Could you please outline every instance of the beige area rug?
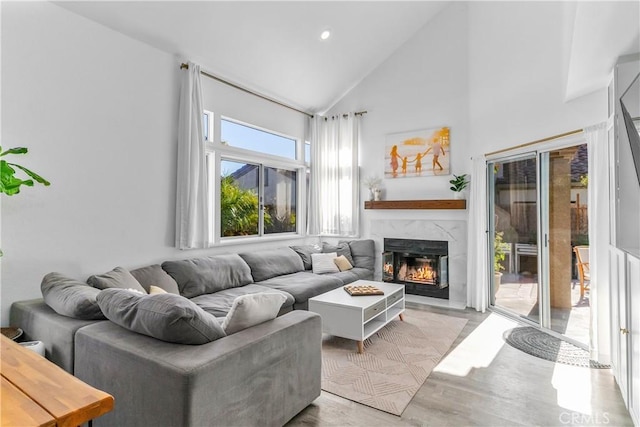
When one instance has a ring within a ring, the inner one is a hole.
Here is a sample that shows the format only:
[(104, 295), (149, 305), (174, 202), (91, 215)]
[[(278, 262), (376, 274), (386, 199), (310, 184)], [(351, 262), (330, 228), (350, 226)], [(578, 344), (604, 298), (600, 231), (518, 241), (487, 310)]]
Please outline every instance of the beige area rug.
[(355, 341), (327, 335), (323, 335), (322, 389), (339, 396), (399, 416), (404, 410), (434, 368), (451, 346), (466, 324), (468, 320), (450, 316), (415, 310), (405, 310), (404, 321), (396, 319), (364, 342), (365, 349), (363, 354), (357, 354), (357, 345)]

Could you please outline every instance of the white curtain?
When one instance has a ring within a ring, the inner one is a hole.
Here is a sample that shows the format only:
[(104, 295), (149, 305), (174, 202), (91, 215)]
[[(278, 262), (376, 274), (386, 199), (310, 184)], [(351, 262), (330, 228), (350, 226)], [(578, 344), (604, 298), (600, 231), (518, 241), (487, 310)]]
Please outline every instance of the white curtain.
[(347, 115), (339, 115), (331, 117), (316, 116), (311, 119), (310, 128), (311, 158), (311, 173), (309, 211), (309, 222), (308, 233), (314, 235), (357, 236), (359, 232), (359, 197), (358, 150), (360, 130), (360, 117), (351, 113)]
[(604, 363), (609, 363), (610, 353), (610, 335), (609, 331), (610, 311), (609, 259), (608, 248), (610, 239), (609, 218), (609, 151), (606, 124), (602, 123), (583, 130), (588, 150), (588, 206), (589, 237), (590, 291), (589, 295), (591, 311), (591, 358)]
[(489, 285), (488, 279), (489, 269), (487, 220), (486, 216), (487, 208), (487, 181), (486, 160), (483, 155), (474, 156), (469, 199), (468, 244), (468, 259), (467, 268), (468, 272), (467, 295), (467, 306), (472, 307), (479, 311), (484, 312), (488, 307)]
[(176, 246), (181, 249), (198, 248), (204, 248), (209, 246), (208, 186), (205, 149), (204, 144), (202, 91), (199, 65), (189, 62), (188, 69), (182, 71), (179, 107), (177, 184), (176, 205)]

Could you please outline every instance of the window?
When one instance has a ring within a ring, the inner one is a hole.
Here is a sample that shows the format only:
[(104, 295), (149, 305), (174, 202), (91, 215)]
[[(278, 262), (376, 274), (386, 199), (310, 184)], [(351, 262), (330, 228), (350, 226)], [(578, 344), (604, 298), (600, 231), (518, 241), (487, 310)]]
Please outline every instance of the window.
[(222, 160), (221, 165), (220, 190), (220, 209), (221, 237), (236, 236), (250, 236), (259, 234), (260, 217), (259, 176), (260, 166), (255, 164), (243, 163), (226, 160)]
[(292, 232), (296, 232), (297, 171), (271, 167), (264, 167), (264, 177), (265, 182), (264, 189), (264, 194), (265, 234), (270, 234)]
[[(216, 236), (213, 241), (220, 241), (228, 238), (259, 237), (297, 233), (304, 226), (300, 222), (300, 214), (307, 211), (298, 205), (298, 200), (304, 200), (299, 183), (299, 177), (305, 177), (305, 151), (296, 139), (227, 119), (219, 119), (220, 127), (220, 144), (212, 142), (206, 144), (211, 177), (217, 177), (211, 180), (212, 194), (219, 194), (219, 199), (214, 201), (211, 205), (212, 228)], [(208, 130), (213, 128), (211, 120)], [(297, 159), (298, 152), (301, 158)]]
[(221, 119), (221, 140), (223, 144), (231, 146), (296, 160), (296, 150), (297, 140), (283, 136), (241, 124), (233, 121)]
[(213, 131), (212, 133), (213, 128), (212, 123), (213, 125), (213, 113), (205, 110), (203, 114), (203, 125), (204, 141), (213, 141)]

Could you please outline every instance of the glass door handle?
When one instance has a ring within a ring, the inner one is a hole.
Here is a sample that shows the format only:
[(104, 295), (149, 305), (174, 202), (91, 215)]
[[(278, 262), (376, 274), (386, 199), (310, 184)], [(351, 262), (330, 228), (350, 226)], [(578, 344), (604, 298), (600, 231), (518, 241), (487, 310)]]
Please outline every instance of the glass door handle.
[(629, 332), (629, 330), (625, 328), (620, 328), (620, 332), (625, 335), (627, 335)]

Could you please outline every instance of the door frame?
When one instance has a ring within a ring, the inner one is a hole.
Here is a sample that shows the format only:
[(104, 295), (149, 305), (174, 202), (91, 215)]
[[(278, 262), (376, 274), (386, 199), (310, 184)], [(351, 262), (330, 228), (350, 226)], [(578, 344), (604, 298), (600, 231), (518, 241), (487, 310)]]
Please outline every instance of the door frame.
[[(537, 226), (538, 268), (538, 285), (539, 321), (537, 322), (495, 305), (493, 268), (488, 269), (489, 275), (488, 282), (489, 302), (488, 309), (517, 321), (537, 328), (551, 335), (564, 340), (586, 350), (589, 350), (589, 343), (583, 343), (550, 329), (549, 282), (549, 255), (547, 243), (548, 235), (548, 201), (543, 198), (542, 178), (543, 167), (542, 156), (552, 151), (588, 143), (582, 132), (581, 132), (567, 135), (523, 146), (486, 155), (487, 173), (487, 221), (486, 228), (490, 236), (494, 233), (492, 200), (494, 196), (490, 179), (492, 176), (489, 163), (515, 160), (533, 155), (536, 159)], [(489, 249), (487, 263), (492, 261), (493, 253), (492, 240), (488, 238)], [(592, 317), (597, 314), (592, 305)], [(589, 328), (589, 336), (593, 332), (591, 327), (593, 320)]]

